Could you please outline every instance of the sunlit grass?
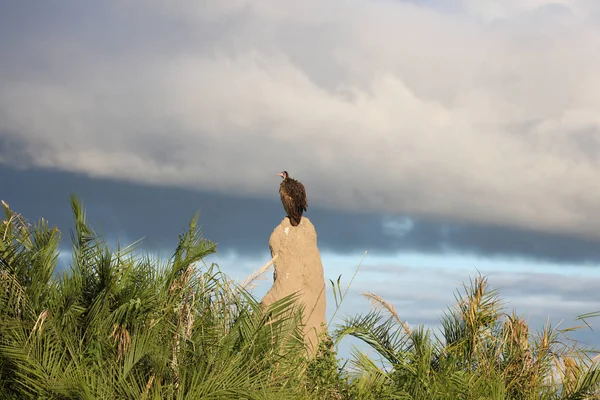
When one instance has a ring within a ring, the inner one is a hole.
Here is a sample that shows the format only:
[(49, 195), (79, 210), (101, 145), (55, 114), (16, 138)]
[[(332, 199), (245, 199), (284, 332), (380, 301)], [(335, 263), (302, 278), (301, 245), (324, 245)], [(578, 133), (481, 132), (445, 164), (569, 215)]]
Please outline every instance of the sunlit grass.
[[(517, 314), (506, 314), (499, 291), (491, 289), (487, 277), (478, 275), (456, 293), (456, 303), (442, 315), (440, 332), (408, 324), (392, 303), (371, 291), (362, 295), (373, 307), (367, 314), (342, 317), (337, 315), (361, 266), (360, 261), (347, 285), (343, 285), (341, 276), (331, 284), (335, 310), (329, 322), (330, 336), (324, 336), (316, 357), (309, 357), (301, 338), (301, 317), (292, 295), (265, 309), (250, 291), (269, 268), (273, 259), (239, 284), (223, 273), (216, 264), (206, 264), (205, 258), (216, 252), (216, 245), (201, 236), (196, 215), (169, 258), (143, 254), (137, 244), (113, 248), (89, 226), (81, 201), (71, 198), (75, 226), (71, 233), (72, 255), (68, 268), (58, 272), (60, 232), (43, 219), (33, 225), (3, 202), (4, 216), (0, 226), (0, 399), (46, 398), (65, 399), (385, 399), (571, 399), (598, 398), (600, 378), (598, 354), (569, 340), (570, 331), (587, 328), (587, 319), (599, 316), (596, 312), (581, 316), (581, 326), (559, 329), (549, 323), (537, 331)], [(376, 356), (354, 349), (350, 361), (341, 365), (336, 357), (336, 346), (350, 336), (362, 341)]]

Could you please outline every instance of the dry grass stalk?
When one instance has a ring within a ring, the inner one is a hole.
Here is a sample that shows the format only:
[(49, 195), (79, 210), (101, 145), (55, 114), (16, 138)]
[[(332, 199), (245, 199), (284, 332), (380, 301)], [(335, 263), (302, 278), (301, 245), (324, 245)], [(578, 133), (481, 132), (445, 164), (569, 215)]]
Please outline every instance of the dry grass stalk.
[[(27, 340), (28, 341), (30, 340), (33, 334), (37, 331), (39, 336), (40, 334), (41, 336), (41, 331), (44, 323), (45, 321), (49, 315), (49, 311), (48, 310), (44, 310), (38, 317), (30, 334)], [(30, 355), (31, 349), (30, 347), (27, 357), (31, 356)]]
[(195, 295), (196, 294), (192, 293), (191, 300), (190, 304), (186, 303), (185, 307), (184, 324), (184, 336), (187, 341), (191, 336), (192, 329), (195, 318), (193, 312), (195, 301)]
[(364, 292), (360, 294), (370, 300), (373, 309), (384, 309), (388, 311), (397, 321), (409, 335), (412, 333), (410, 326), (406, 321), (401, 320), (395, 308), (392, 304), (373, 292)]
[(256, 286), (255, 282), (264, 278), (263, 276), (268, 269), (272, 266), (278, 257), (276, 254), (272, 259), (260, 268), (251, 274), (241, 283), (240, 287), (244, 289), (251, 290)]
[(155, 374), (151, 375), (146, 385), (145, 390), (143, 396), (143, 398), (147, 398), (147, 394), (148, 395), (153, 383), (153, 382), (155, 378)]
[(34, 334), (37, 330), (38, 334), (38, 335), (42, 333), (41, 332), (43, 325), (45, 321), (49, 315), (49, 311), (48, 310), (44, 310), (38, 317), (34, 326), (32, 330), (31, 334)]
[(573, 357), (565, 356), (563, 358), (564, 371), (561, 371), (562, 381), (566, 393), (572, 393), (575, 389), (577, 382), (577, 378), (580, 374), (580, 368), (578, 364)]
[[(191, 336), (191, 332), (194, 320), (193, 310), (193, 306), (195, 302), (195, 296), (193, 292), (190, 297), (189, 292), (192, 290), (188, 286), (195, 270), (196, 264), (190, 264), (181, 276), (173, 282), (169, 290), (172, 293), (177, 290), (181, 290), (180, 296), (181, 302), (179, 306), (178, 323), (177, 328), (173, 335), (172, 355), (171, 366), (175, 376), (175, 387), (178, 388), (180, 379), (178, 367), (178, 357), (181, 347), (181, 336), (186, 340)], [(182, 290), (187, 287), (189, 290)]]
[(195, 264), (190, 264), (187, 268), (179, 278), (174, 280), (171, 285), (168, 292), (172, 293), (175, 291), (183, 288), (188, 284), (193, 272), (195, 269)]
[[(9, 220), (2, 221), (4, 222), (2, 223), (7, 226), (7, 227), (11, 225), (13, 220), (15, 217), (14, 212), (9, 219)], [(7, 228), (4, 230), (3, 241), (6, 241), (6, 238), (9, 230)]]
[(20, 284), (14, 275), (7, 272), (8, 271), (3, 270), (0, 273), (0, 282), (3, 286), (3, 288), (10, 299), (14, 299), (12, 303), (14, 307), (15, 314), (20, 315), (23, 308), (24, 298), (24, 291)]
[(117, 345), (117, 361), (119, 361), (125, 354), (129, 348), (131, 344), (131, 338), (130, 334), (126, 328), (116, 323), (113, 326), (113, 330), (110, 336), (114, 341)]

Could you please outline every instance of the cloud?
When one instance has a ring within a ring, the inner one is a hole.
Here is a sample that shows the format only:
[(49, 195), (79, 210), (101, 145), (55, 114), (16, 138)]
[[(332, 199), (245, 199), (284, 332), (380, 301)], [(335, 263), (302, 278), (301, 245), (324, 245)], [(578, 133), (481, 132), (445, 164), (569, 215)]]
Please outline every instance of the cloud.
[[(143, 4), (114, 0), (89, 10), (80, 4), (62, 16), (60, 8), (26, 32), (13, 23), (0, 43), (12, 60), (0, 69), (0, 163), (58, 169), (100, 177), (266, 198), (273, 191), (273, 174), (285, 168), (307, 185), (310, 206), (438, 219), (598, 238), (600, 185), (594, 185), (600, 165), (600, 103), (598, 99), (600, 58), (594, 49), (599, 45), (598, 4), (585, 1), (478, 1), (456, 1), (451, 11), (407, 2), (354, 0), (341, 5), (334, 1), (311, 1), (293, 6), (278, 1), (190, 2), (149, 1)], [(12, 4), (21, 19), (32, 20), (33, 14)], [(101, 20), (88, 27), (82, 22), (94, 16)]]

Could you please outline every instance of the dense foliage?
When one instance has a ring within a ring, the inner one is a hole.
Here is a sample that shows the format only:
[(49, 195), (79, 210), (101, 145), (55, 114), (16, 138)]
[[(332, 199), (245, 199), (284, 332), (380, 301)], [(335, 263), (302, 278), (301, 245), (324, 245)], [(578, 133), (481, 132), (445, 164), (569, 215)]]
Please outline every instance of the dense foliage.
[[(504, 314), (498, 294), (488, 288), (486, 279), (479, 276), (457, 296), (457, 305), (444, 315), (439, 336), (421, 327), (412, 328), (402, 321), (392, 305), (374, 294), (365, 294), (374, 304), (372, 312), (343, 320), (323, 339), (315, 357), (307, 357), (301, 338), (300, 312), (292, 295), (264, 309), (250, 293), (221, 273), (216, 265), (206, 265), (202, 259), (215, 252), (215, 244), (201, 237), (194, 217), (171, 258), (164, 260), (139, 253), (135, 246), (113, 249), (88, 225), (84, 209), (76, 198), (71, 199), (74, 219), (72, 260), (68, 269), (57, 272), (60, 232), (42, 219), (33, 226), (3, 203), (5, 216), (0, 225), (0, 398), (5, 399), (374, 399), (575, 399), (598, 398), (600, 391), (600, 368), (592, 353), (567, 343), (558, 331), (546, 326), (538, 335), (531, 333), (523, 318)], [(348, 335), (360, 339), (379, 354), (382, 360), (373, 360), (356, 349), (350, 362), (340, 367), (336, 352), (337, 343)], [(343, 298), (339, 281), (333, 288), (337, 306)]]

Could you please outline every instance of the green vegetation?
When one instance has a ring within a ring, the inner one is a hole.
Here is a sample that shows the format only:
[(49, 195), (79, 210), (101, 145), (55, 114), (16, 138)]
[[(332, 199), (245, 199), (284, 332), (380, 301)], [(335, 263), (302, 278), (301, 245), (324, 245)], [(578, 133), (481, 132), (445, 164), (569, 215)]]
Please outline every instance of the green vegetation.
[[(504, 314), (498, 293), (489, 289), (485, 277), (478, 276), (457, 295), (457, 304), (442, 317), (443, 330), (437, 335), (421, 327), (412, 328), (401, 320), (393, 306), (374, 294), (364, 294), (374, 305), (369, 313), (348, 318), (331, 327), (331, 336), (324, 337), (314, 358), (307, 357), (301, 339), (300, 312), (291, 296), (264, 310), (252, 295), (222, 273), (216, 265), (205, 265), (203, 258), (215, 252), (215, 244), (201, 237), (195, 216), (170, 259), (163, 260), (138, 253), (135, 246), (113, 249), (89, 227), (80, 201), (71, 198), (75, 227), (72, 233), (73, 255), (70, 270), (56, 273), (60, 232), (42, 219), (33, 226), (3, 203), (5, 216), (0, 225), (0, 399), (432, 399), (573, 399), (600, 398), (600, 368), (594, 354), (569, 342), (561, 332), (546, 325), (538, 334), (531, 333), (525, 321), (517, 316)], [(382, 358), (378, 361), (355, 349), (351, 360), (340, 368), (335, 346), (348, 335), (362, 340)], [(344, 298), (339, 280), (333, 285), (337, 307)]]

